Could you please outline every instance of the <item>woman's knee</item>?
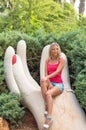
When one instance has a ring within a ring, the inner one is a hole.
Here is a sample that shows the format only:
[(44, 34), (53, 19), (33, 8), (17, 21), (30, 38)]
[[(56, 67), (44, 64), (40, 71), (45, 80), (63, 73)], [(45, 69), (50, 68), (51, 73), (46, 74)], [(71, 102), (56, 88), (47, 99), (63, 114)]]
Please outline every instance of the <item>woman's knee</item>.
[(47, 91), (45, 94), (46, 97), (51, 97), (51, 95), (50, 91)]
[(40, 84), (44, 83), (43, 82), (42, 78), (40, 81)]
[(40, 85), (43, 86), (47, 86), (47, 81), (42, 79), (40, 81)]

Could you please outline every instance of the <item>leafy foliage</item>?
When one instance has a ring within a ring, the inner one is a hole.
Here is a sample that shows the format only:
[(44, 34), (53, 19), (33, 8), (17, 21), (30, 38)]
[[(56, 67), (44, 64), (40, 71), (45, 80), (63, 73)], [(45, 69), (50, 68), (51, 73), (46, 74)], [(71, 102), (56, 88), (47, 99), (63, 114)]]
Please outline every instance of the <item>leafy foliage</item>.
[(0, 95), (0, 116), (9, 121), (12, 128), (14, 126), (18, 127), (20, 125), (22, 121), (21, 121), (23, 117), (24, 113), (24, 107), (21, 106), (20, 108), (20, 104), (21, 98), (19, 95), (11, 93), (9, 94), (6, 94), (4, 93)]
[(69, 67), (70, 73), (70, 77), (72, 86), (75, 91), (76, 94), (79, 100), (82, 107), (86, 110), (86, 104), (85, 106), (86, 102), (86, 80), (85, 82), (86, 78), (85, 76), (86, 74), (86, 33), (85, 29), (77, 29), (79, 30), (75, 30), (71, 32), (65, 34), (58, 39), (58, 41), (61, 45), (62, 49), (66, 54), (68, 58)]
[(1, 33), (3, 28), (4, 32), (6, 30), (19, 30), (28, 33), (36, 33), (38, 29), (42, 29), (45, 30), (46, 33), (55, 32), (59, 32), (56, 34), (60, 35), (60, 33), (70, 30), (71, 30), (78, 27), (76, 14), (74, 9), (73, 6), (67, 3), (64, 4), (64, 7), (60, 4), (57, 3), (52, 0), (33, 0), (18, 0), (20, 1), (14, 0), (16, 1), (12, 1), (12, 8), (9, 12), (7, 16), (2, 16), (2, 17), (0, 21), (0, 25), (2, 25), (0, 31)]
[(81, 105), (85, 110), (86, 112), (86, 81), (85, 77), (86, 73), (86, 65), (85, 68), (77, 75), (76, 80), (74, 84), (76, 87), (75, 92), (77, 96), (77, 97), (79, 100), (81, 104)]
[[(4, 81), (4, 74), (3, 63), (3, 59), (2, 59), (4, 51), (2, 46), (0, 44), (0, 93), (5, 92), (7, 93), (9, 91), (6, 89), (6, 85)], [(3, 51), (2, 52), (2, 50), (3, 50)]]

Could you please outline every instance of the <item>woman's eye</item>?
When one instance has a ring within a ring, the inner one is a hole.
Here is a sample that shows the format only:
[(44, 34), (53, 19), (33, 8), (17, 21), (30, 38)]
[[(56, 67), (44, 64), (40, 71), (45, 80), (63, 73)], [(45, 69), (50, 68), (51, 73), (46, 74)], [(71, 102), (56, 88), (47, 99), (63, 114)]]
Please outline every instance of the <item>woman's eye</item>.
[(51, 50), (58, 50), (58, 48), (54, 49)]

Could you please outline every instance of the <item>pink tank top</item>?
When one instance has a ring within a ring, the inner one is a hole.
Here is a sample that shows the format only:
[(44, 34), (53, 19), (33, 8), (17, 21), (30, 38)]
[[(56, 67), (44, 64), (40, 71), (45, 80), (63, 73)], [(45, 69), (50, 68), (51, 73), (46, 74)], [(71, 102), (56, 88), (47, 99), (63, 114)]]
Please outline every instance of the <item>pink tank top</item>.
[[(60, 61), (56, 64), (51, 64), (48, 62), (47, 66), (48, 70), (48, 74), (50, 74), (54, 72), (55, 72), (59, 65)], [(62, 77), (61, 76), (62, 72), (63, 71), (59, 72), (59, 74), (54, 77), (50, 78), (51, 83), (52, 82), (61, 83), (64, 81), (62, 81)]]

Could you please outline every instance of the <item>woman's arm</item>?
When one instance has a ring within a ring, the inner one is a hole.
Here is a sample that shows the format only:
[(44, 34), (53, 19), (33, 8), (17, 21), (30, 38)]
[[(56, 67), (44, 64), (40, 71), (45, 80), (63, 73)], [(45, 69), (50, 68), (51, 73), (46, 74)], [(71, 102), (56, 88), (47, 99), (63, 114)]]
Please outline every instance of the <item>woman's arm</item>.
[(56, 71), (49, 75), (46, 75), (46, 79), (52, 78), (53, 77), (57, 75), (58, 75), (59, 72), (63, 69), (65, 64), (65, 60), (62, 58), (61, 57), (59, 65)]
[(48, 58), (45, 62), (45, 77), (48, 75), (47, 66), (49, 60)]

